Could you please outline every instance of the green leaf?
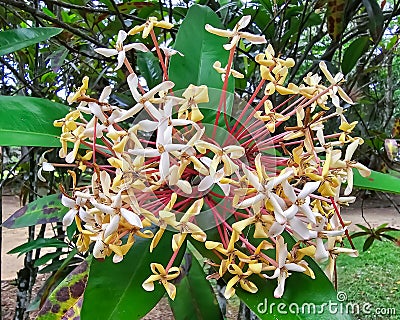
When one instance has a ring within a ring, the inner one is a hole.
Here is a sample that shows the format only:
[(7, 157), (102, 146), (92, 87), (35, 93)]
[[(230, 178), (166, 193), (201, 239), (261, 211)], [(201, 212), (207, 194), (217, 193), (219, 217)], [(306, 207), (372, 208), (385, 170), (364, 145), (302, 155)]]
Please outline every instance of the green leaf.
[(0, 96), (0, 146), (32, 146), (55, 147), (59, 147), (60, 143), (58, 137), (61, 133), (60, 129), (53, 126), (53, 120), (64, 118), (68, 112), (68, 108), (64, 105), (44, 99), (30, 97), (16, 96)]
[[(147, 292), (142, 288), (142, 284), (152, 273), (150, 269), (150, 263), (155, 262), (160, 263), (165, 267), (173, 253), (171, 247), (172, 237), (173, 233), (166, 231), (156, 249), (151, 254), (149, 251), (151, 239), (137, 238), (133, 246), (122, 262), (116, 264), (109, 258), (102, 262), (94, 259), (92, 263), (88, 283), (84, 297), (84, 302), (81, 315), (82, 320), (93, 319), (93, 315), (101, 315), (102, 320), (116, 319), (121, 320), (127, 319), (132, 320), (141, 318), (149, 312), (157, 303), (165, 293), (165, 289), (161, 284), (155, 283), (155, 290), (151, 292)], [(185, 248), (181, 248), (182, 253), (176, 258), (175, 263), (179, 264), (181, 260)]]
[(371, 246), (373, 243), (375, 239), (374, 236), (369, 236), (371, 237), (368, 237), (365, 241), (363, 245), (363, 251), (367, 251)]
[[(215, 88), (222, 89), (223, 83), (219, 74), (212, 67), (215, 61), (220, 61), (223, 67), (227, 64), (229, 53), (222, 47), (229, 40), (210, 33), (205, 30), (205, 26), (207, 23), (217, 28), (224, 28), (216, 13), (207, 7), (196, 5), (192, 5), (188, 11), (186, 18), (183, 21), (178, 32), (174, 49), (182, 53), (183, 57), (178, 54), (171, 57), (169, 68), (169, 79), (175, 83), (174, 90), (186, 89), (189, 84), (198, 85), (206, 85), (210, 88)], [(234, 81), (230, 78), (228, 89), (229, 92), (233, 92), (234, 86)]]
[(190, 253), (185, 255), (185, 264), (189, 269), (181, 281), (176, 285), (177, 289), (177, 293), (174, 302), (170, 298), (169, 301), (170, 305), (176, 320), (203, 319), (207, 320), (212, 319), (218, 320), (223, 318), (219, 305), (209, 281), (206, 278), (203, 268), (195, 257)]
[(39, 238), (26, 243), (21, 245), (9, 251), (8, 254), (20, 253), (19, 254), (19, 256), (32, 250), (46, 247), (59, 248), (64, 248), (69, 246), (64, 242), (60, 240), (51, 238)]
[(0, 32), (0, 56), (2, 56), (16, 51), (26, 47), (46, 40), (60, 33), (63, 29), (59, 28), (47, 27), (39, 27), (37, 28), (24, 28), (8, 30)]
[(43, 224), (62, 221), (62, 219), (69, 209), (61, 204), (61, 194), (54, 194), (47, 196), (43, 197), (36, 200), (19, 209), (5, 221), (2, 225), (7, 228), (13, 229), (31, 226), (39, 224)]
[(64, 253), (60, 251), (57, 252), (55, 252), (46, 254), (38, 259), (34, 261), (34, 267), (38, 267), (44, 264), (53, 259), (58, 257)]
[(378, 42), (381, 37), (383, 31), (384, 23), (384, 18), (382, 10), (380, 6), (376, 0), (362, 0), (362, 2), (366, 10), (368, 15), (369, 21), (368, 25), (371, 36), (375, 42), (376, 43)]
[(37, 320), (43, 320), (74, 319), (79, 318), (81, 308), (83, 300), (83, 295), (87, 282), (90, 266), (88, 262), (84, 261), (73, 270), (56, 288), (45, 301), (38, 315)]
[(364, 53), (368, 47), (369, 41), (369, 37), (366, 36), (358, 38), (351, 43), (344, 53), (342, 62), (341, 66), (343, 74), (348, 74), (355, 66), (360, 58)]
[(365, 178), (361, 176), (357, 170), (353, 168), (354, 178), (354, 183), (353, 181), (354, 186), (361, 189), (374, 190), (378, 191), (396, 193), (400, 193), (400, 179), (389, 174), (379, 173), (381, 172), (372, 171), (370, 176)]
[(158, 84), (162, 82), (162, 72), (159, 61), (152, 52), (137, 52), (137, 65), (140, 72), (140, 75), (144, 77), (146, 81), (149, 88), (153, 88)]

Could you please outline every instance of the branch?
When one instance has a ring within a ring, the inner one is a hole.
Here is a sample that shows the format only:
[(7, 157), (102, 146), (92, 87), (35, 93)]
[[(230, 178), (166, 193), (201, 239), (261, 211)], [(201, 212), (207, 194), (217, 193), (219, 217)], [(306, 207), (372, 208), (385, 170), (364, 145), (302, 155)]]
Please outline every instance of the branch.
[(43, 94), (39, 91), (35, 90), (37, 89), (23, 77), (21, 77), (17, 70), (8, 62), (4, 59), (1, 56), (0, 58), (0, 62), (6, 66), (18, 80), (24, 84), (25, 86), (31, 90), (33, 94), (39, 97), (43, 97)]
[(79, 30), (64, 22), (49, 16), (39, 11), (34, 8), (23, 2), (11, 0), (0, 0), (0, 2), (16, 7), (25, 11), (29, 13), (33, 16), (53, 23), (55, 26), (59, 26), (84, 39), (90, 42), (98, 47), (102, 47), (104, 45), (95, 39), (89, 36), (85, 33)]

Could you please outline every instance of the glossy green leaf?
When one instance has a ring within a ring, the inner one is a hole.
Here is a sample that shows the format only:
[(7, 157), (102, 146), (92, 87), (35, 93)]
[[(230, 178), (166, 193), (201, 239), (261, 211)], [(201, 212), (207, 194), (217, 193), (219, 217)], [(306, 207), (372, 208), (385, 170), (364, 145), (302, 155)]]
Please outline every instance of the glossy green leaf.
[(60, 240), (51, 238), (39, 238), (34, 240), (33, 240), (23, 244), (9, 251), (8, 254), (20, 253), (19, 254), (19, 256), (32, 250), (46, 247), (57, 248), (64, 248), (69, 246), (64, 242)]
[(361, 176), (357, 170), (353, 169), (354, 177), (354, 181), (353, 183), (355, 187), (362, 189), (373, 190), (394, 193), (400, 193), (400, 179), (389, 174), (379, 173), (381, 172), (372, 171), (370, 176), (365, 178)]
[(18, 210), (5, 221), (2, 225), (7, 228), (11, 228), (11, 229), (31, 226), (39, 224), (43, 224), (55, 222), (60, 222), (69, 209), (61, 204), (61, 194), (54, 194), (52, 195), (46, 196), (38, 199), (26, 205)]
[(82, 306), (83, 296), (87, 282), (90, 266), (89, 262), (84, 261), (73, 270), (56, 288), (45, 301), (38, 315), (37, 320), (44, 320), (75, 319), (80, 316), (80, 311)]
[(384, 18), (382, 10), (377, 0), (362, 0), (362, 2), (367, 12), (369, 21), (368, 25), (371, 36), (375, 42), (378, 42), (382, 34), (384, 25)]
[[(165, 289), (161, 284), (155, 283), (155, 290), (151, 292), (147, 292), (142, 288), (142, 284), (152, 273), (150, 269), (150, 263), (155, 262), (160, 263), (165, 266), (173, 254), (171, 246), (172, 238), (173, 233), (166, 231), (156, 249), (151, 254), (149, 251), (151, 239), (137, 238), (133, 246), (122, 262), (115, 264), (110, 257), (103, 262), (93, 259), (88, 282), (84, 297), (84, 302), (81, 315), (81, 320), (89, 320), (93, 319), (93, 315), (101, 315), (101, 320), (109, 320), (113, 319), (124, 320), (129, 320), (140, 319), (150, 311), (157, 303), (165, 293)], [(181, 253), (174, 262), (179, 264), (182, 258), (183, 253)], [(184, 252), (185, 248), (180, 249)]]
[(223, 316), (219, 307), (218, 302), (209, 281), (206, 278), (203, 268), (197, 259), (191, 254), (189, 253), (185, 255), (185, 263), (183, 263), (183, 267), (187, 266), (188, 271), (184, 269), (186, 273), (176, 286), (177, 288), (177, 293), (174, 301), (169, 300), (170, 305), (176, 320), (187, 320), (191, 319), (204, 320), (212, 319), (214, 320), (223, 319)]
[(47, 40), (52, 37), (60, 33), (63, 29), (59, 28), (47, 27), (39, 27), (35, 28), (24, 28), (8, 30), (0, 32), (0, 56), (2, 56), (16, 51), (31, 45)]
[(144, 77), (146, 81), (149, 88), (153, 88), (158, 84), (162, 82), (162, 72), (159, 61), (152, 52), (137, 52), (137, 65), (140, 72), (140, 75)]
[(342, 63), (341, 65), (342, 71), (344, 74), (348, 74), (355, 66), (368, 47), (369, 39), (369, 37), (365, 36), (363, 37), (357, 38), (357, 39), (353, 41), (345, 51), (343, 57)]
[(53, 120), (64, 118), (68, 111), (68, 107), (64, 105), (44, 99), (20, 96), (0, 96), (0, 146), (32, 146), (55, 147), (61, 146), (58, 138), (61, 133), (60, 129), (53, 126)]
[[(175, 83), (174, 90), (186, 89), (189, 84), (200, 85), (204, 84), (211, 88), (215, 88), (222, 89), (223, 83), (219, 74), (212, 67), (215, 61), (219, 60), (224, 67), (227, 63), (229, 53), (222, 46), (229, 41), (227, 38), (223, 38), (210, 33), (205, 30), (205, 25), (209, 24), (217, 28), (224, 28), (216, 13), (207, 7), (192, 4), (178, 32), (174, 49), (182, 53), (183, 57), (178, 54), (171, 57), (169, 72), (169, 79)], [(234, 86), (234, 81), (230, 79), (228, 91), (232, 93)]]

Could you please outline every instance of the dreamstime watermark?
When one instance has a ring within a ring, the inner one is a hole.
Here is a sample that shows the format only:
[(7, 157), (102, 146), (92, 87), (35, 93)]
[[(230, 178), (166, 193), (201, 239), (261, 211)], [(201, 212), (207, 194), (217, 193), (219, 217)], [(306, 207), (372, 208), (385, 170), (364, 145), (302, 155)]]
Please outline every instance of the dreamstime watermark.
[(261, 314), (314, 314), (312, 315), (321, 314), (340, 314), (363, 315), (372, 314), (378, 316), (391, 316), (397, 314), (395, 307), (387, 308), (389, 307), (375, 307), (370, 303), (359, 303), (347, 301), (348, 299), (347, 294), (340, 290), (337, 294), (337, 300), (334, 301), (330, 300), (321, 304), (317, 304), (312, 302), (297, 303), (293, 302), (289, 304), (282, 302), (278, 303), (274, 302), (269, 303), (267, 298), (262, 302), (257, 305), (257, 311)]

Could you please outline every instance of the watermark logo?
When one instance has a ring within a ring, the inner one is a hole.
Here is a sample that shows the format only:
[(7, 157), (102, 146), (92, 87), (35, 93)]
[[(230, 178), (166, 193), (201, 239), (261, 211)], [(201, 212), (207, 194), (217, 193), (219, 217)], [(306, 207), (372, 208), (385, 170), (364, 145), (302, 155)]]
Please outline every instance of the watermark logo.
[(335, 301), (329, 300), (321, 304), (317, 304), (312, 302), (307, 302), (299, 303), (293, 302), (289, 304), (282, 302), (277, 303), (275, 302), (269, 302), (267, 298), (262, 302), (257, 305), (257, 311), (261, 314), (303, 314), (307, 315), (330, 314), (335, 315), (339, 314), (362, 315), (367, 315), (372, 314), (378, 316), (392, 316), (397, 314), (397, 310), (393, 307), (389, 308), (385, 307), (375, 307), (370, 303), (359, 303), (348, 301), (348, 297), (346, 293), (342, 291), (339, 291)]

